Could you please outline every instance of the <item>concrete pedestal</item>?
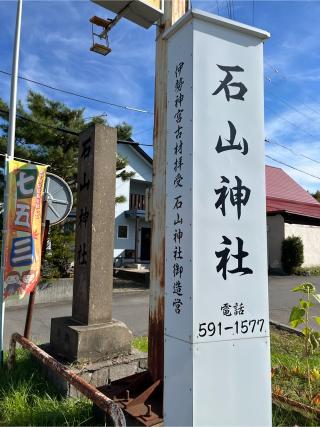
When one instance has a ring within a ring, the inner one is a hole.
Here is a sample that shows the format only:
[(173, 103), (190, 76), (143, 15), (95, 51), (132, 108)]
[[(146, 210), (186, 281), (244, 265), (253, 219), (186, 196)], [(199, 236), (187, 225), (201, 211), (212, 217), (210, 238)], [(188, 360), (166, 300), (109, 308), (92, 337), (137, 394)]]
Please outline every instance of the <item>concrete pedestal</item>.
[(90, 360), (92, 362), (122, 354), (129, 354), (131, 350), (132, 333), (124, 323), (116, 320), (113, 320), (107, 323), (92, 325), (84, 325), (76, 321), (72, 317), (52, 318), (51, 329), (50, 342), (55, 352), (61, 355), (69, 361), (77, 361), (82, 362)]

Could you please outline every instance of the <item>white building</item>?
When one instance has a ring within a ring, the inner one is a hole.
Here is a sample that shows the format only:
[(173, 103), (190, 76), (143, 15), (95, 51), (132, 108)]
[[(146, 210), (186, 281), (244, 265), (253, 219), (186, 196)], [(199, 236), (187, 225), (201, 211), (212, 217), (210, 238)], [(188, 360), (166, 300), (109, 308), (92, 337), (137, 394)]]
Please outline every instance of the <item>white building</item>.
[(151, 224), (145, 221), (145, 195), (147, 187), (151, 188), (152, 178), (152, 160), (138, 145), (119, 143), (117, 145), (119, 155), (127, 159), (128, 163), (125, 171), (136, 173), (129, 181), (122, 181), (120, 177), (116, 179), (116, 197), (123, 196), (127, 199), (125, 202), (116, 204), (115, 209), (115, 232), (114, 251), (115, 265), (118, 266), (128, 262), (148, 263), (150, 260)]

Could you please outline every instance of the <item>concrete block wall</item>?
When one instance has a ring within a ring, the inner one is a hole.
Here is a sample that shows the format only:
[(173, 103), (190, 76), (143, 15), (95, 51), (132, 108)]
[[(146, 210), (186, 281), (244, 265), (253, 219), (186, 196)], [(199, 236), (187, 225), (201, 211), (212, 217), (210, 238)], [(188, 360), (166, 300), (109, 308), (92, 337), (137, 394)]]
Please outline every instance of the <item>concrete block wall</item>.
[(319, 266), (320, 264), (320, 227), (318, 226), (285, 223), (285, 238), (292, 235), (301, 237), (304, 247), (304, 262), (302, 266), (304, 267)]
[[(61, 279), (49, 279), (44, 283), (40, 283), (37, 288), (35, 303), (52, 303), (66, 301), (71, 301), (73, 293), (73, 278), (63, 278)], [(29, 297), (26, 297), (21, 300), (15, 299), (10, 300), (9, 298), (6, 302), (6, 307), (16, 307), (29, 305), (28, 304)]]
[[(147, 354), (133, 349), (131, 355), (123, 355), (116, 358), (99, 362), (79, 365), (69, 366), (74, 372), (90, 384), (96, 387), (100, 387), (122, 378), (147, 370)], [(48, 380), (55, 385), (62, 395), (70, 397), (80, 397), (82, 396), (77, 389), (56, 373), (50, 369), (41, 364), (44, 373)]]

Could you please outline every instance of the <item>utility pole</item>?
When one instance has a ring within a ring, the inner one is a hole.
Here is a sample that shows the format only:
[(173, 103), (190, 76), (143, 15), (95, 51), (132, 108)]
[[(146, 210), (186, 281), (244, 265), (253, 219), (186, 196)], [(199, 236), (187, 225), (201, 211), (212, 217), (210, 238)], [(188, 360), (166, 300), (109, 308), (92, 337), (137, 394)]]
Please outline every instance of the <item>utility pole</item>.
[[(11, 86), (10, 106), (9, 117), (9, 124), (7, 148), (7, 157), (5, 160), (5, 175), (6, 177), (7, 164), (7, 160), (13, 159), (14, 155), (15, 141), (16, 117), (17, 95), (18, 72), (20, 43), (21, 28), (22, 12), (22, 6), (23, 0), (18, 0), (17, 6), (16, 21), (15, 36), (12, 67)], [(2, 239), (1, 269), (0, 280), (0, 367), (3, 363), (4, 333), (4, 321), (5, 305), (3, 295), (4, 258), (3, 254), (5, 245), (6, 230), (3, 227)], [(5, 188), (4, 202), (3, 225), (5, 228), (6, 218), (6, 209), (7, 199), (6, 195), (7, 189)]]
[(165, 221), (166, 199), (166, 160), (167, 138), (167, 41), (162, 38), (163, 33), (188, 11), (188, 0), (164, 0), (164, 13), (159, 22), (156, 39), (156, 62), (155, 85), (154, 128), (153, 142), (154, 146), (152, 196), (152, 208), (151, 212), (152, 224), (152, 241), (151, 250), (150, 283), (149, 324), (148, 365), (149, 371), (155, 381), (163, 378), (164, 348), (164, 314), (165, 280)]

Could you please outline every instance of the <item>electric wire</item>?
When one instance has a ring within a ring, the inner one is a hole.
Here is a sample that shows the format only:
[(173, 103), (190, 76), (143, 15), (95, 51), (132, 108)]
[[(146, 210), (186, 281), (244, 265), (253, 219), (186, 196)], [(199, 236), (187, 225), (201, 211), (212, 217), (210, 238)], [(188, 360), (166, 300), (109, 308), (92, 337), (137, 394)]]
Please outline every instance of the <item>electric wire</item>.
[(264, 155), (268, 158), (274, 161), (287, 167), (302, 173), (309, 176), (317, 179), (320, 180), (320, 177), (309, 173), (293, 166), (279, 160), (274, 158), (269, 155)]
[(273, 92), (274, 91), (271, 91), (272, 95), (276, 97), (279, 101), (299, 114), (304, 117), (310, 120), (311, 117), (299, 110), (291, 104), (289, 103), (281, 97)]
[[(19, 157), (13, 156), (13, 159), (21, 161), (28, 163), (37, 164), (37, 165), (46, 166), (50, 167), (50, 165), (42, 163), (28, 159), (24, 159)], [(0, 153), (0, 157), (1, 156), (6, 158), (9, 157), (8, 154), (4, 153)]]
[[(272, 65), (266, 61), (265, 61), (267, 66), (271, 68), (273, 72), (280, 75), (284, 80), (288, 81), (287, 77), (276, 68)], [(320, 116), (320, 112), (309, 105), (302, 102), (300, 102), (300, 104), (314, 113)], [(272, 78), (266, 76), (265, 79), (267, 81), (271, 84), (273, 85), (274, 83)], [(278, 94), (277, 96), (280, 98)]]
[(153, 130), (153, 127), (149, 128), (148, 128), (141, 131), (135, 132), (134, 131), (134, 135), (139, 135), (149, 131)]
[[(26, 77), (18, 76), (19, 79), (27, 81), (59, 92), (78, 97), (84, 99), (99, 103), (105, 104), (110, 106), (119, 108), (131, 111), (142, 113), (153, 115), (153, 113), (147, 110), (134, 107), (126, 106), (119, 104), (108, 102), (110, 101), (103, 100), (96, 98), (91, 97), (67, 90), (55, 87), (38, 81), (30, 79)], [(0, 69), (0, 73), (11, 77), (11, 73), (5, 71)]]
[[(17, 113), (16, 116), (21, 119), (30, 122), (39, 126), (46, 127), (57, 131), (75, 136), (79, 136), (80, 132), (64, 128), (58, 127), (35, 121), (35, 120), (28, 118), (22, 115)], [(151, 147), (154, 145), (150, 144), (145, 144), (134, 141), (130, 141), (118, 140), (118, 143), (125, 143), (135, 145), (146, 146)], [(9, 112), (8, 110), (0, 109), (0, 113), (4, 113), (9, 116)]]
[[(75, 136), (79, 136), (80, 133), (73, 130), (62, 128), (47, 124), (42, 123), (26, 117), (18, 113), (15, 116), (23, 120), (30, 122), (39, 126), (46, 127), (51, 129), (56, 130), (63, 133), (70, 134)], [(0, 112), (9, 115), (9, 111), (8, 110), (0, 109)]]
[(305, 130), (300, 126), (284, 117), (279, 117), (279, 113), (278, 113), (268, 105), (265, 105), (265, 108), (277, 115), (277, 120), (278, 120), (289, 123), (291, 125), (297, 129), (310, 137), (318, 139), (320, 137), (313, 134)]
[(289, 147), (274, 140), (271, 140), (266, 138), (265, 141), (265, 142), (277, 145), (285, 149), (290, 152), (299, 157), (303, 157), (318, 164), (320, 164), (320, 161), (312, 158), (303, 154), (299, 153), (296, 152), (296, 151)]

